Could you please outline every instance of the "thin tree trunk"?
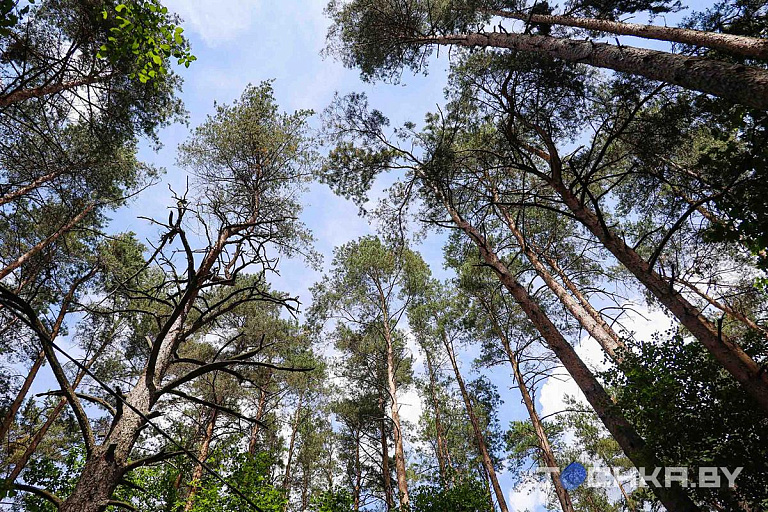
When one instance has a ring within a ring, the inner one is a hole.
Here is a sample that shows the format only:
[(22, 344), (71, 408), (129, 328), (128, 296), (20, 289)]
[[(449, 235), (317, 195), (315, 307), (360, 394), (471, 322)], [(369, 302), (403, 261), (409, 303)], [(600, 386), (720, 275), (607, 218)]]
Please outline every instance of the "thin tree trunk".
[(291, 468), (295, 445), (296, 438), (300, 424), (304, 395), (303, 390), (298, 397), (298, 401), (292, 424), (291, 435), (288, 450), (288, 456), (286, 464), (286, 468), (282, 485), (283, 489), (288, 490), (290, 486), (291, 474)]
[[(202, 440), (198, 454), (198, 459), (204, 463), (209, 456), (210, 446), (212, 440), (219, 409), (211, 409), (209, 415), (205, 430), (204, 436)], [(194, 469), (192, 474), (190, 490), (185, 503), (184, 512), (190, 512), (194, 506), (195, 495), (200, 487), (200, 483), (202, 478), (204, 469), (201, 464), (197, 464)]]
[(5, 95), (0, 96), (0, 107), (5, 107), (18, 102), (33, 98), (38, 98), (64, 91), (78, 88), (83, 86), (97, 83), (105, 80), (112, 75), (101, 75), (91, 76), (78, 80), (57, 83), (35, 88), (17, 90)]
[(15, 398), (2, 422), (0, 425), (0, 442), (5, 439), (16, 416), (39, 370), (43, 365), (45, 361), (45, 354), (42, 350), (36, 358)]
[[(536, 272), (565, 307), (579, 323), (600, 345), (608, 356), (615, 362), (621, 362), (621, 354), (626, 348), (613, 330), (608, 327), (596, 311), (592, 310), (592, 314), (585, 308), (583, 303), (575, 299), (552, 275), (541, 261), (528, 242), (505, 207), (498, 204), (498, 196), (494, 190), (494, 201), (501, 216)], [(579, 292), (573, 283), (568, 280), (574, 290)]]
[(551, 480), (563, 512), (574, 512), (573, 505), (567, 492), (560, 481), (560, 472), (559, 467), (545, 430), (536, 409), (533, 399), (527, 386), (515, 353), (512, 349), (509, 339), (501, 326), (491, 305), (483, 299), (481, 299), (493, 327), (502, 343), (505, 352), (512, 367), (514, 377), (533, 426), (544, 464), (551, 469)]
[(601, 19), (554, 15), (532, 14), (499, 10), (489, 10), (488, 13), (497, 16), (541, 24), (566, 26), (620, 35), (634, 36), (646, 39), (652, 39), (686, 44), (720, 50), (736, 55), (758, 59), (768, 59), (768, 40), (760, 38), (705, 31), (692, 29), (620, 22)]
[(437, 389), (435, 371), (429, 351), (425, 346), (426, 361), (429, 380), (429, 392), (433, 410), (436, 434), (436, 454), (438, 462), (441, 483), (447, 483), (448, 462), (447, 461), (447, 449), (441, 415), (439, 401), (437, 395)]
[[(461, 217), (437, 187), (420, 173), (421, 177), (445, 206), (454, 224), (466, 234), (478, 248), (482, 259), (497, 275), (500, 281), (506, 288), (579, 387), (603, 423), (635, 467), (654, 468), (663, 466), (626, 418), (615, 408), (611, 398), (594, 375), (528, 292), (515, 278), (489, 245), (487, 241), (474, 227)], [(698, 511), (699, 509), (680, 487), (650, 487), (654, 493), (668, 510), (677, 512)]]
[(724, 98), (737, 103), (764, 110), (768, 108), (768, 71), (758, 68), (708, 59), (639, 48), (529, 34), (473, 33), (432, 37), (403, 37), (403, 41), (419, 44), (453, 45), (469, 47), (483, 47), (506, 48), (555, 58), (570, 62), (581, 63), (636, 75)]
[[(768, 375), (762, 372), (758, 364), (739, 346), (728, 339), (693, 305), (674, 289), (674, 285), (663, 278), (635, 251), (630, 247), (598, 218), (596, 214), (584, 206), (574, 193), (558, 179), (550, 178), (549, 184), (561, 198), (571, 212), (602, 244), (620, 262), (690, 331), (692, 335), (702, 343), (714, 357), (743, 387), (764, 410), (768, 412)], [(560, 176), (557, 162), (550, 162), (554, 166), (553, 175)]]
[(258, 436), (260, 431), (261, 423), (263, 419), (266, 408), (267, 392), (265, 388), (268, 386), (272, 378), (272, 373), (270, 369), (269, 376), (265, 384), (259, 390), (259, 400), (257, 405), (257, 409), (255, 417), (255, 421), (250, 436), (248, 448), (248, 453), (252, 456), (256, 454), (256, 450), (258, 443)]
[[(9, 474), (8, 481), (15, 482), (27, 464), (32, 455), (35, 453), (40, 443), (44, 438), (50, 428), (67, 405), (67, 399), (62, 397), (52, 410), (45, 422), (33, 437), (19, 460), (15, 462), (14, 468)], [(89, 369), (106, 348), (109, 343), (108, 341), (102, 344), (84, 364), (85, 368)], [(85, 372), (81, 369), (76, 375), (72, 383), (72, 388), (76, 389), (85, 376)]]
[(389, 459), (388, 444), (386, 424), (386, 413), (384, 400), (380, 395), (379, 400), (379, 405), (382, 416), (380, 422), (381, 437), (382, 457), (382, 473), (386, 507), (387, 511), (390, 511), (394, 506), (393, 492), (391, 480), (391, 475), (389, 467)]
[(92, 203), (84, 208), (83, 210), (61, 227), (54, 233), (30, 248), (26, 253), (20, 256), (15, 260), (4, 267), (0, 272), (0, 281), (16, 269), (24, 264), (46, 247), (57, 240), (63, 235), (69, 231), (86, 217), (90, 213), (95, 209), (96, 205)]
[(353, 486), (353, 511), (358, 512), (360, 507), (360, 497), (362, 482), (362, 471), (360, 462), (360, 445), (361, 439), (359, 425), (355, 433), (355, 457), (354, 461), (355, 465), (355, 480)]
[(441, 332), (442, 340), (445, 348), (447, 352), (465, 405), (466, 411), (470, 419), (478, 449), (480, 453), (483, 466), (493, 488), (494, 493), (501, 512), (509, 512), (504, 495), (498, 480), (494, 466), (486, 445), (485, 436), (475, 413), (471, 398), (467, 390), (465, 383), (458, 366), (452, 343), (449, 341), (445, 332)]

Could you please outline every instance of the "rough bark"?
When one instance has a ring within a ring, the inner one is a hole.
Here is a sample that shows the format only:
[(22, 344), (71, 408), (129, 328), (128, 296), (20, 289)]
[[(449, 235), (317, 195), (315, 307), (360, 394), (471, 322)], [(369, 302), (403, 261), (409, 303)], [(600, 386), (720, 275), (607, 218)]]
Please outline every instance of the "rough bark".
[(90, 76), (82, 79), (65, 82), (60, 82), (40, 87), (24, 89), (19, 89), (7, 94), (0, 96), (0, 108), (19, 102), (34, 98), (39, 98), (80, 87), (94, 84), (108, 79), (111, 75), (100, 75)]
[[(497, 204), (497, 208), (502, 218), (517, 241), (519, 246), (536, 272), (564, 306), (579, 323), (600, 345), (612, 361), (619, 363), (622, 359), (621, 352), (626, 348), (613, 330), (608, 327), (597, 312), (592, 307), (592, 313), (584, 307), (584, 303), (589, 304), (582, 296), (582, 301), (576, 300), (552, 275), (540, 259), (518, 227), (516, 223), (505, 207)], [(571, 291), (575, 290), (581, 296), (577, 287), (571, 281), (567, 280), (571, 285)], [(493, 198), (498, 202), (498, 197)]]
[(465, 406), (468, 415), (472, 426), (475, 439), (481, 458), (483, 466), (494, 492), (499, 507), (502, 512), (510, 512), (497, 477), (493, 462), (488, 451), (484, 434), (474, 409), (473, 404), (458, 366), (452, 343), (448, 340), (445, 332), (442, 332), (442, 338), (443, 344), (449, 357)]
[(259, 398), (256, 413), (254, 417), (255, 421), (253, 426), (249, 440), (248, 451), (251, 456), (255, 455), (258, 442), (258, 438), (262, 421), (266, 410), (266, 404), (268, 392), (265, 390), (271, 381), (272, 377), (272, 373), (270, 369), (266, 383), (259, 390)]
[(768, 375), (760, 369), (759, 365), (738, 345), (720, 333), (715, 325), (710, 321), (666, 280), (655, 271), (643, 258), (602, 222), (595, 213), (583, 205), (576, 195), (558, 179), (548, 179), (549, 184), (560, 197), (571, 212), (602, 244), (611, 254), (645, 286), (658, 301), (666, 307), (695, 338), (699, 340), (713, 356), (743, 387), (764, 410), (768, 412)]
[(454, 45), (469, 47), (483, 47), (506, 48), (555, 58), (570, 62), (581, 63), (640, 76), (724, 98), (733, 102), (763, 110), (768, 109), (768, 71), (759, 68), (698, 57), (693, 57), (653, 50), (586, 41), (527, 34), (474, 33), (432, 37), (404, 38), (404, 41), (420, 44)]
[(500, 10), (490, 10), (489, 13), (497, 16), (541, 24), (566, 26), (619, 35), (626, 35), (649, 39), (667, 41), (720, 50), (736, 55), (758, 59), (768, 59), (768, 40), (759, 38), (683, 28), (620, 22), (601, 19), (553, 15), (532, 14)]
[[(502, 284), (506, 288), (562, 364), (578, 386), (602, 422), (630, 460), (637, 467), (654, 468), (663, 466), (629, 422), (615, 407), (611, 398), (590, 370), (540, 307), (499, 258), (479, 231), (463, 218), (459, 214), (438, 188), (423, 175), (419, 173), (425, 183), (445, 206), (453, 223), (467, 235), (477, 247), (484, 263), (494, 271)], [(677, 512), (698, 511), (699, 509), (680, 487), (665, 488), (652, 486), (651, 489), (666, 508)]]
[[(218, 409), (210, 409), (204, 435), (198, 453), (198, 460), (202, 462), (206, 461), (208, 457), (218, 414)], [(195, 497), (200, 486), (200, 482), (202, 478), (204, 469), (201, 464), (197, 464), (192, 472), (191, 485), (184, 507), (184, 512), (190, 512), (194, 506)]]
[(489, 316), (491, 323), (499, 338), (512, 368), (515, 380), (533, 427), (544, 464), (551, 469), (550, 475), (556, 495), (564, 512), (574, 512), (573, 505), (567, 492), (560, 481), (560, 475), (559, 466), (540, 418), (536, 410), (534, 401), (525, 382), (516, 353), (512, 350), (509, 338), (501, 327), (490, 304), (485, 301), (483, 305)]

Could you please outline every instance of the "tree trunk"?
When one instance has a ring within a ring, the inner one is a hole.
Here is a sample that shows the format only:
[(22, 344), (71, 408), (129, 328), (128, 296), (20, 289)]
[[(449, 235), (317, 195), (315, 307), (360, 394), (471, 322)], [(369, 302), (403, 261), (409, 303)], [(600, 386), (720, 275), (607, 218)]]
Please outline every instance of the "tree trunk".
[(291, 467), (294, 451), (296, 438), (300, 424), (304, 394), (303, 390), (299, 395), (292, 425), (291, 435), (288, 450), (288, 456), (286, 464), (286, 468), (282, 486), (286, 490), (290, 489), (291, 471)]
[(28, 373), (22, 386), (18, 392), (0, 426), (0, 444), (4, 440), (9, 431), (12, 424), (39, 370), (45, 362), (45, 354), (42, 350), (38, 355)]
[(178, 347), (185, 337), (185, 323), (193, 309), (200, 290), (210, 277), (210, 272), (233, 232), (225, 228), (203, 259), (194, 275), (202, 278), (191, 276), (179, 304), (156, 337), (153, 346), (154, 359), (150, 359), (134, 387), (126, 398), (127, 405), (123, 407), (123, 413), (101, 446), (96, 447), (86, 461), (80, 477), (73, 491), (60, 508), (58, 512), (99, 512), (110, 499), (123, 474), (124, 469), (137, 438), (145, 424), (144, 416), (150, 413), (158, 398), (156, 387), (163, 379)]
[(518, 360), (506, 334), (502, 329), (490, 304), (483, 302), (484, 307), (499, 338), (513, 370), (514, 377), (533, 426), (544, 464), (552, 470), (550, 474), (554, 489), (563, 512), (574, 512), (573, 505), (567, 492), (561, 483), (559, 467), (545, 430), (536, 410), (534, 401), (526, 384)]
[(387, 372), (388, 388), (390, 396), (390, 413), (393, 424), (393, 434), (395, 446), (395, 467), (398, 486), (398, 496), (401, 508), (407, 508), (409, 503), (408, 487), (406, 477), (406, 471), (402, 432), (399, 414), (399, 407), (397, 397), (397, 386), (395, 374), (394, 349), (388, 325), (385, 325), (385, 335), (387, 346)]
[[(579, 387), (603, 423), (635, 467), (654, 468), (663, 466), (629, 422), (615, 407), (611, 398), (594, 375), (528, 292), (515, 278), (489, 245), (487, 241), (474, 227), (461, 217), (437, 187), (421, 175), (446, 208), (454, 224), (470, 238), (478, 248), (482, 259), (497, 275), (501, 283), (506, 288)], [(677, 512), (698, 511), (697, 507), (680, 487), (665, 488), (652, 486), (651, 489), (665, 507), (669, 510)]]
[(447, 454), (448, 450), (445, 439), (442, 421), (439, 401), (437, 395), (436, 377), (431, 355), (428, 349), (425, 346), (426, 361), (429, 380), (429, 392), (433, 410), (435, 424), (436, 438), (436, 455), (438, 462), (441, 483), (447, 484), (448, 458)]
[[(505, 207), (498, 204), (498, 196), (494, 190), (494, 201), (502, 218), (512, 233), (529, 261), (539, 276), (584, 329), (598, 342), (610, 359), (618, 363), (622, 360), (621, 352), (627, 349), (613, 330), (609, 328), (594, 309), (591, 314), (585, 307), (582, 302), (576, 300), (552, 275), (541, 261), (528, 242)], [(572, 288), (579, 292), (571, 281)], [(595, 318), (595, 314), (600, 320)]]
[(382, 473), (386, 507), (387, 511), (389, 511), (394, 508), (393, 490), (391, 480), (391, 475), (389, 467), (389, 459), (388, 444), (386, 422), (386, 412), (384, 400), (380, 395), (379, 400), (379, 405), (382, 416), (380, 422), (381, 437), (382, 457)]
[(470, 419), (478, 449), (480, 453), (483, 466), (492, 486), (495, 495), (501, 512), (509, 512), (504, 495), (498, 480), (492, 460), (488, 451), (483, 430), (475, 413), (471, 398), (468, 392), (463, 378), (459, 369), (452, 344), (448, 339), (446, 333), (441, 333), (443, 343), (448, 354), (465, 406), (468, 415)]
[(83, 210), (61, 227), (54, 233), (30, 248), (26, 253), (20, 256), (15, 260), (7, 265), (0, 272), (0, 280), (4, 279), (5, 277), (28, 261), (46, 247), (57, 240), (63, 235), (69, 231), (86, 217), (90, 213), (95, 209), (96, 205), (92, 203), (84, 208)]
[(360, 507), (360, 498), (362, 483), (362, 473), (360, 457), (360, 449), (361, 437), (359, 425), (355, 433), (355, 457), (354, 461), (355, 465), (355, 480), (353, 486), (353, 511), (358, 512)]
[(266, 408), (267, 392), (265, 388), (268, 386), (272, 378), (272, 373), (270, 369), (269, 376), (265, 384), (259, 390), (259, 401), (258, 401), (256, 414), (254, 419), (257, 420), (254, 424), (250, 436), (248, 448), (248, 452), (251, 456), (255, 456), (258, 442), (258, 436), (260, 431), (261, 423), (263, 419)]
[(708, 59), (639, 48), (529, 34), (475, 33), (432, 37), (404, 37), (403, 41), (420, 44), (455, 45), (469, 47), (483, 47), (506, 48), (555, 58), (574, 63), (582, 63), (640, 76), (716, 96), (725, 98), (733, 102), (763, 110), (768, 109), (768, 71), (758, 68)]
[[(209, 456), (210, 446), (212, 440), (219, 409), (210, 409), (209, 416), (206, 426), (204, 436), (202, 440), (198, 454), (198, 459), (204, 463)], [(195, 496), (199, 488), (203, 474), (204, 469), (202, 464), (197, 464), (192, 472), (191, 485), (184, 508), (184, 512), (190, 512), (194, 506), (194, 502)]]
[[(729, 340), (705, 317), (674, 288), (674, 284), (664, 279), (635, 251), (603, 224), (596, 214), (584, 206), (574, 193), (559, 180), (549, 178), (549, 184), (561, 198), (571, 212), (602, 244), (620, 262), (690, 331), (692, 335), (702, 343), (719, 363), (732, 375), (764, 410), (768, 412), (768, 375), (761, 371), (759, 366), (741, 347)], [(555, 168), (552, 173), (559, 176), (559, 171)]]
[(488, 10), (488, 14), (540, 24), (567, 26), (618, 35), (628, 35), (648, 39), (652, 39), (679, 43), (720, 50), (736, 55), (758, 59), (768, 59), (768, 40), (759, 38), (691, 29), (620, 22), (601, 19), (554, 15), (532, 14), (499, 10)]

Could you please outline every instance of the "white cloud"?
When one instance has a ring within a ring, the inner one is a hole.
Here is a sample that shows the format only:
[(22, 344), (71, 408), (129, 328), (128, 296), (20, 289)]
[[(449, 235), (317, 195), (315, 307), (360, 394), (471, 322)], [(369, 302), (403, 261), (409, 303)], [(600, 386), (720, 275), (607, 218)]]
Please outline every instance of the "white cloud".
[(533, 512), (544, 506), (547, 500), (547, 494), (546, 487), (548, 483), (543, 484), (536, 482), (526, 483), (511, 491), (509, 495), (509, 505), (511, 509), (520, 512), (528, 511)]
[(164, 3), (170, 10), (179, 14), (184, 21), (183, 26), (200, 35), (207, 45), (213, 46), (234, 40), (249, 28), (258, 17), (261, 4), (260, 0), (222, 0), (214, 2), (195, 0), (168, 0)]

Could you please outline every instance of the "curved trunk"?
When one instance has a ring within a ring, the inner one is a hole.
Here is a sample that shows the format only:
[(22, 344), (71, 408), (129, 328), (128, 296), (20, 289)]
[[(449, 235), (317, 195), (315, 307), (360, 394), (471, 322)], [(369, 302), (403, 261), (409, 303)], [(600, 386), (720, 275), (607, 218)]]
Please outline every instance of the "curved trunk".
[[(574, 380), (604, 425), (620, 446), (625, 454), (636, 467), (652, 468), (663, 467), (654, 452), (648, 448), (634, 428), (615, 407), (611, 398), (594, 375), (525, 288), (517, 280), (492, 249), (485, 238), (477, 229), (461, 217), (438, 188), (420, 173), (420, 176), (446, 208), (454, 224), (466, 234), (478, 248), (482, 259), (496, 274), (502, 284), (508, 291)], [(651, 486), (653, 492), (667, 509), (676, 512), (698, 511), (699, 509), (680, 487), (676, 486), (668, 488)]]
[(485, 436), (475, 413), (471, 398), (469, 394), (457, 363), (455, 354), (452, 344), (447, 338), (445, 331), (442, 334), (442, 341), (447, 352), (465, 405), (466, 411), (469, 416), (475, 438), (485, 472), (492, 487), (501, 512), (509, 512), (503, 492), (497, 478), (496, 472), (485, 441)]
[(409, 503), (408, 487), (407, 485), (405, 460), (401, 424), (399, 416), (399, 407), (397, 397), (397, 385), (395, 377), (395, 373), (394, 350), (391, 337), (386, 326), (385, 328), (385, 334), (387, 345), (387, 372), (388, 386), (390, 397), (390, 413), (394, 428), (395, 456), (395, 467), (398, 486), (398, 496), (401, 507), (407, 508)]
[(645, 77), (650, 79), (725, 98), (733, 102), (764, 110), (768, 109), (768, 71), (758, 68), (708, 59), (626, 46), (618, 46), (590, 41), (566, 39), (530, 34), (474, 33), (432, 37), (403, 37), (404, 41), (420, 44), (455, 45), (473, 48), (480, 47), (506, 48), (555, 58), (570, 62), (580, 63)]
[(720, 50), (736, 55), (758, 59), (768, 59), (768, 40), (759, 38), (691, 29), (620, 22), (601, 19), (554, 15), (530, 14), (500, 10), (489, 10), (488, 13), (497, 16), (541, 24), (566, 26), (619, 35), (626, 35), (649, 39), (673, 42)]

